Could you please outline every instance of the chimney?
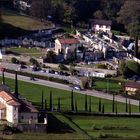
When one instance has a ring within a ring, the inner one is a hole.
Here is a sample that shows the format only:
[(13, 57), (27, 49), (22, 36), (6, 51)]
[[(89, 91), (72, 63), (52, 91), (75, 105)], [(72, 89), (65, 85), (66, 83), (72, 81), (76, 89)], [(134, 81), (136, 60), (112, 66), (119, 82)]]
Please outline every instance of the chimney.
[(5, 85), (5, 79), (4, 74), (4, 70), (2, 70), (2, 84)]
[(15, 97), (18, 98), (18, 84), (17, 75), (17, 71), (15, 71)]

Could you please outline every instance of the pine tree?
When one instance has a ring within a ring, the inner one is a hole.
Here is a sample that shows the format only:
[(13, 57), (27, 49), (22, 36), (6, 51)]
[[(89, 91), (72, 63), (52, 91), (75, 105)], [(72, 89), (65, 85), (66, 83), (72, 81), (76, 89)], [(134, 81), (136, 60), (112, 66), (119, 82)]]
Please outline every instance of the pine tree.
[(60, 111), (60, 96), (58, 99), (58, 111)]
[(44, 94), (42, 89), (42, 99), (41, 106), (43, 110), (44, 108)]
[(71, 94), (71, 110), (74, 111), (74, 94), (72, 89)]
[(102, 112), (104, 115), (104, 103), (102, 106)]
[(77, 113), (77, 100), (75, 96), (75, 110)]
[(130, 98), (129, 101), (129, 115), (131, 115), (131, 107)]
[(116, 115), (118, 111), (117, 108), (117, 99), (116, 101)]
[(140, 99), (139, 101), (139, 113), (140, 111)]
[(101, 112), (101, 98), (99, 98), (99, 106), (98, 111)]
[(127, 96), (126, 98), (126, 112), (128, 112), (128, 108), (127, 101)]
[(89, 96), (89, 112), (91, 112), (91, 96)]
[(45, 98), (45, 110), (47, 110), (47, 100)]
[(52, 107), (52, 91), (50, 91), (50, 110), (51, 112), (53, 108)]
[(114, 114), (115, 108), (115, 94), (113, 92), (113, 96), (112, 107), (112, 111)]
[(85, 94), (85, 111), (89, 110), (87, 108), (87, 94)]
[(5, 81), (4, 70), (2, 70), (2, 84), (5, 85)]

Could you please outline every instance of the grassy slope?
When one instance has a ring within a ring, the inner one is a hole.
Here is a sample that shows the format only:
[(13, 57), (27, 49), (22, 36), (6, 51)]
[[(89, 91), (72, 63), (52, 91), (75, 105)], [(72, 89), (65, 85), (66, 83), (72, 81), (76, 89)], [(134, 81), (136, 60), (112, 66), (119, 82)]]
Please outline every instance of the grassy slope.
[[(87, 116), (74, 116), (73, 115), (72, 120), (84, 130), (91, 136), (95, 138), (99, 137), (101, 133), (102, 134), (110, 134), (112, 135), (121, 137), (126, 138), (138, 138), (138, 140), (140, 136), (139, 131), (140, 133), (140, 127), (139, 122), (140, 124), (140, 118), (135, 118), (111, 117)], [(101, 129), (99, 130), (94, 130), (93, 127), (95, 128)]]
[[(58, 98), (59, 96), (61, 99), (61, 109), (70, 110), (71, 110), (71, 92), (63, 90), (59, 90), (55, 88), (51, 88), (44, 86), (39, 85), (35, 84), (28, 83), (20, 81), (19, 82), (19, 90), (20, 94), (27, 98), (27, 99), (31, 101), (36, 105), (41, 105), (41, 99), (42, 89), (44, 93), (44, 99), (47, 99), (48, 107), (49, 105), (49, 97), (50, 89), (52, 90), (53, 96), (53, 107), (56, 108), (57, 108)], [(77, 98), (77, 102), (78, 110), (84, 110), (85, 104), (84, 106), (85, 99), (85, 95), (80, 94), (76, 93), (73, 95)], [(105, 106), (105, 112), (112, 112), (112, 101), (106, 100), (102, 100), (102, 102)], [(98, 112), (98, 105), (99, 99), (95, 97), (92, 97), (92, 111), (94, 111)], [(124, 112), (125, 110), (125, 104), (121, 103), (118, 103), (118, 112)], [(6, 83), (13, 89), (14, 89), (14, 84), (13, 80), (10, 79), (6, 79)], [(138, 112), (138, 107), (134, 106), (132, 106), (132, 112)]]
[(41, 29), (47, 27), (49, 25), (50, 27), (50, 24), (48, 23), (43, 23), (39, 21), (33, 19), (29, 17), (19, 15), (19, 14), (10, 10), (7, 10), (3, 9), (2, 12), (2, 18), (4, 23), (7, 23), (13, 25), (13, 26), (21, 28), (25, 30), (32, 30)]

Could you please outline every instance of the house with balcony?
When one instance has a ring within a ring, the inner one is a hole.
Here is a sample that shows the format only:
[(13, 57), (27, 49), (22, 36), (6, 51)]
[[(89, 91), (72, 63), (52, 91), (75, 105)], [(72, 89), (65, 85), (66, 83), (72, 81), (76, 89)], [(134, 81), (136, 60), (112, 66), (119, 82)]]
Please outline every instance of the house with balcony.
[(127, 93), (127, 94), (132, 95), (139, 93), (140, 93), (140, 83), (136, 82), (127, 82), (126, 84), (125, 82), (124, 88)]
[(90, 30), (95, 33), (103, 32), (110, 33), (111, 31), (112, 21), (110, 20), (106, 20), (94, 19), (90, 19), (89, 22)]

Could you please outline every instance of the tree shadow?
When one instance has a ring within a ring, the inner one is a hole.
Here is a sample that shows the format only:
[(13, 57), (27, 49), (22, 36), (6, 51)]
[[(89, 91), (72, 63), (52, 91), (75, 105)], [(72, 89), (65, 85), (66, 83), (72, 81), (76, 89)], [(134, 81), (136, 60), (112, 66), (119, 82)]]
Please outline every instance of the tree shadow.
[(57, 118), (52, 114), (48, 114), (48, 132), (51, 133), (73, 133), (75, 130), (70, 127), (66, 122), (63, 122)]

